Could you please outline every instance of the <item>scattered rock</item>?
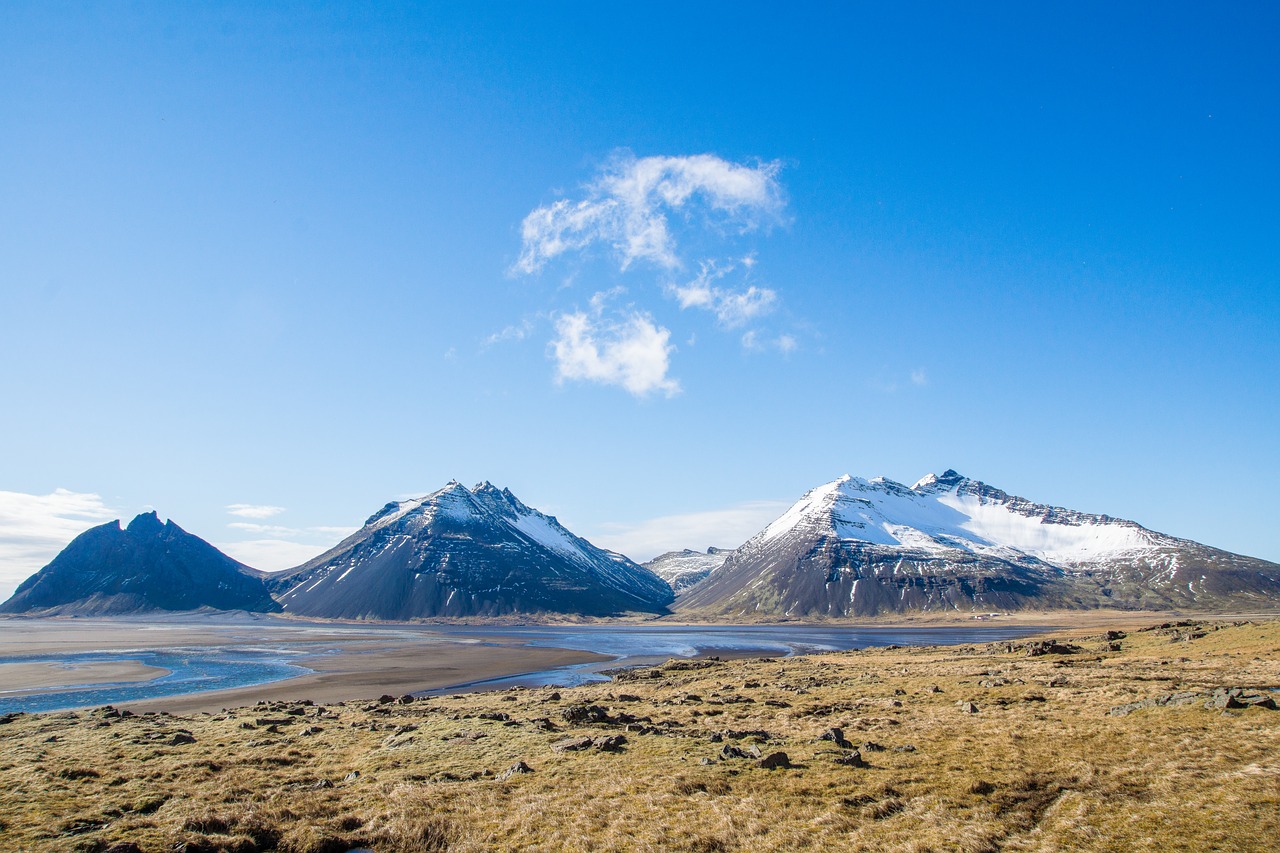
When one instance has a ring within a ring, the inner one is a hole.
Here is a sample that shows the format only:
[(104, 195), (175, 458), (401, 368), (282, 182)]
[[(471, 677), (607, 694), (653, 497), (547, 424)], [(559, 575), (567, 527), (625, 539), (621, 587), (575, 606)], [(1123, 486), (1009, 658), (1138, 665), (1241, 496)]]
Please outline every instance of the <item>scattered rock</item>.
[(842, 755), (834, 759), (835, 763), (844, 766), (860, 768), (864, 768), (869, 766), (862, 756), (860, 751), (854, 750)]
[(589, 737), (572, 737), (556, 742), (551, 745), (552, 749), (559, 752), (584, 750), (593, 746), (593, 739)]
[(592, 705), (571, 705), (561, 710), (561, 716), (569, 724), (601, 723), (610, 723), (614, 721), (603, 707)]
[(791, 766), (789, 756), (784, 752), (778, 751), (766, 755), (758, 760), (757, 765), (763, 769), (787, 768)]
[(962, 713), (973, 714), (980, 712), (978, 706), (972, 702), (958, 702), (957, 706)]
[(1135, 702), (1113, 707), (1108, 712), (1108, 716), (1125, 716), (1135, 711), (1155, 707), (1176, 707), (1194, 703), (1203, 698), (1204, 694), (1196, 691), (1184, 691), (1173, 693), (1168, 693)]
[(838, 727), (833, 727), (826, 730), (823, 734), (819, 736), (818, 740), (823, 741), (829, 741), (842, 748), (850, 748), (852, 745), (845, 737), (842, 729)]
[(627, 738), (623, 735), (600, 736), (591, 741), (591, 746), (600, 751), (613, 752), (621, 751), (622, 747), (627, 743)]
[(185, 732), (176, 732), (168, 742), (169, 745), (176, 746), (197, 743), (196, 739), (189, 733)]
[(1050, 639), (1046, 639), (1029, 643), (1024, 646), (1026, 657), (1034, 657), (1053, 654), (1060, 655), (1076, 654), (1084, 650), (1080, 647), (1067, 643), (1063, 643)]
[(343, 781), (349, 783), (357, 781), (361, 777), (361, 773), (358, 771), (352, 771), (345, 775)]
[(519, 760), (497, 776), (497, 781), (502, 782), (509, 780), (512, 776), (533, 773), (534, 769), (522, 760)]

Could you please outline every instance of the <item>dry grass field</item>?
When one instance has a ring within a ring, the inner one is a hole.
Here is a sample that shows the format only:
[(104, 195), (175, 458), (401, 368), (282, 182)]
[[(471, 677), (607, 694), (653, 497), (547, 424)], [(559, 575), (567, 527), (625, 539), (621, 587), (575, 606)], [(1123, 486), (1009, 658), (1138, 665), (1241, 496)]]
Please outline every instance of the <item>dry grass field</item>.
[(1183, 623), (1121, 633), (1055, 634), (1056, 648), (1035, 640), (990, 646), (881, 649), (791, 659), (679, 662), (627, 673), (612, 683), (569, 689), (524, 689), (421, 700), (320, 705), (285, 701), (199, 715), (125, 714), (110, 709), (13, 717), (0, 725), (0, 849), (38, 851), (260, 851), (609, 850), (964, 850), (1275, 850), (1280, 838), (1280, 712), (1268, 708), (1280, 683), (1280, 621)]

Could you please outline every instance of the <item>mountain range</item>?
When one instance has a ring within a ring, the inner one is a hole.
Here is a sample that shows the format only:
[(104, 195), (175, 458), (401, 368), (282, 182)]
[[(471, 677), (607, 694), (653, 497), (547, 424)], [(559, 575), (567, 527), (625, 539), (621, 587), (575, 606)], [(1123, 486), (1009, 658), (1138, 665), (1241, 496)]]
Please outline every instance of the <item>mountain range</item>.
[(291, 570), (267, 574), (244, 566), (154, 513), (140, 515), (124, 529), (114, 522), (84, 532), (0, 607), (0, 613), (95, 614), (210, 608), (275, 611), (309, 617), (387, 620), (430, 618), (656, 615), (671, 613), (722, 620), (851, 618), (917, 611), (989, 611), (1096, 608), (1199, 610), (1256, 610), (1280, 607), (1280, 565), (1146, 529), (1136, 522), (1031, 502), (949, 470), (907, 486), (881, 477), (865, 480), (847, 475), (813, 489), (739, 548), (671, 551), (639, 566), (623, 555), (601, 549), (487, 481), (469, 489), (454, 481), (424, 497), (388, 503), (334, 548)]

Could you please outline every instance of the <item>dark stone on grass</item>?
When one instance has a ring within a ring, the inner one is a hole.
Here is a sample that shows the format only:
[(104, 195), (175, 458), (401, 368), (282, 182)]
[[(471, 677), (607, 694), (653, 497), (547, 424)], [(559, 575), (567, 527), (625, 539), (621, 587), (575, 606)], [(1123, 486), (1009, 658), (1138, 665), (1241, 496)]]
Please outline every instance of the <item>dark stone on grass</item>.
[(509, 780), (512, 776), (533, 773), (534, 769), (522, 760), (519, 760), (497, 776), (497, 781), (501, 782)]
[(561, 710), (561, 715), (564, 720), (571, 724), (598, 723), (610, 723), (614, 721), (603, 707), (592, 705), (571, 705)]
[(832, 727), (819, 736), (818, 740), (823, 741), (829, 741), (842, 748), (850, 748), (852, 745), (844, 736), (843, 730), (838, 727)]
[(593, 739), (589, 737), (572, 737), (556, 742), (551, 745), (552, 749), (559, 752), (576, 751), (587, 749), (593, 747)]
[(623, 735), (600, 736), (591, 741), (591, 745), (597, 750), (609, 752), (616, 752), (621, 751), (622, 747), (627, 743), (627, 738)]
[(835, 763), (844, 766), (860, 768), (864, 768), (869, 766), (858, 750), (854, 750), (834, 759)]
[(791, 766), (789, 758), (786, 752), (777, 751), (769, 754), (759, 759), (758, 766), (764, 769), (787, 768)]
[(183, 732), (176, 732), (168, 742), (168, 744), (174, 746), (192, 744), (196, 743), (196, 739), (191, 734)]

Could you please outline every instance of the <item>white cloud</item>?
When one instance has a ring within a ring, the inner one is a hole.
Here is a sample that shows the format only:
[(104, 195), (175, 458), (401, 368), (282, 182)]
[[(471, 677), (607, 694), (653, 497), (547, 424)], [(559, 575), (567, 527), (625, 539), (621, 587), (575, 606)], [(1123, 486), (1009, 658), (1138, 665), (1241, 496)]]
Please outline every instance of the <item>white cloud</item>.
[(324, 552), (357, 530), (357, 527), (328, 526), (314, 526), (299, 528), (248, 522), (230, 522), (228, 528), (257, 538), (215, 543), (218, 548), (242, 563), (264, 571), (276, 571), (294, 567)]
[(600, 530), (588, 538), (595, 544), (624, 554), (636, 561), (645, 561), (668, 551), (686, 548), (704, 549), (711, 546), (729, 548), (736, 547), (761, 530), (784, 512), (791, 504), (779, 501), (751, 501), (721, 509), (658, 517), (633, 523), (611, 523), (602, 525)]
[(217, 543), (216, 547), (236, 560), (251, 567), (264, 571), (278, 571), (298, 566), (326, 551), (340, 540), (327, 544), (311, 544), (282, 539), (266, 538), (262, 539)]
[(794, 336), (785, 333), (775, 338), (762, 338), (757, 330), (752, 329), (744, 333), (741, 338), (741, 344), (744, 349), (757, 352), (774, 349), (786, 355), (795, 351), (799, 345)]
[(692, 307), (705, 309), (714, 313), (719, 323), (726, 328), (740, 327), (749, 321), (772, 310), (777, 300), (777, 293), (771, 289), (753, 286), (737, 291), (717, 286), (713, 283), (733, 271), (734, 266), (720, 266), (712, 262), (703, 262), (698, 276), (686, 285), (671, 285), (667, 291), (676, 298), (683, 310)]
[(21, 582), (47, 564), (73, 539), (87, 529), (118, 518), (119, 513), (105, 505), (99, 495), (58, 489), (47, 495), (34, 495), (16, 492), (0, 491), (0, 601), (7, 599)]
[(269, 518), (285, 512), (285, 508), (277, 506), (242, 504), (233, 504), (225, 507), (228, 513), (239, 517), (259, 519)]
[(667, 216), (669, 212), (702, 213), (708, 221), (719, 220), (743, 233), (779, 219), (784, 202), (776, 176), (781, 166), (777, 161), (749, 166), (736, 164), (713, 155), (635, 157), (627, 152), (617, 155), (585, 189), (585, 197), (579, 200), (561, 199), (528, 213), (521, 226), (522, 252), (513, 269), (526, 274), (538, 272), (548, 261), (569, 251), (579, 251), (599, 242), (611, 248), (623, 270), (635, 261), (642, 260), (668, 269), (681, 266)]
[(606, 320), (601, 317), (604, 293), (593, 298), (592, 312), (563, 313), (555, 321), (556, 336), (550, 344), (551, 353), (556, 363), (558, 381), (572, 379), (622, 387), (635, 396), (644, 396), (657, 391), (669, 397), (680, 391), (679, 383), (668, 376), (670, 354), (675, 348), (669, 343), (670, 331), (656, 325), (647, 313), (631, 310), (617, 320)]
[(911, 372), (910, 377), (912, 384), (919, 386), (926, 385), (928, 381), (926, 373), (923, 369), (916, 369)]
[(487, 349), (500, 343), (521, 341), (527, 338), (533, 330), (533, 322), (527, 318), (517, 324), (509, 325), (500, 330), (489, 335), (482, 343), (482, 348)]

